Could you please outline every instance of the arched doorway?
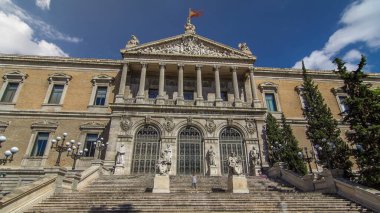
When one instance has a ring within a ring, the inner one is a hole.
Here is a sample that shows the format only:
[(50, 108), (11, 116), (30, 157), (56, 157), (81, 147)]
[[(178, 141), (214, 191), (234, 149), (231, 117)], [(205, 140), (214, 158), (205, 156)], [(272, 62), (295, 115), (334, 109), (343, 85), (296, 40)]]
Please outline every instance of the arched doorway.
[(203, 154), (202, 135), (200, 131), (196, 128), (192, 126), (189, 126), (182, 128), (178, 135), (178, 140), (177, 163), (177, 174), (181, 175), (182, 174), (191, 174), (193, 171), (199, 174), (203, 174)]
[(145, 125), (138, 129), (135, 136), (134, 148), (133, 152), (132, 165), (132, 173), (137, 174), (154, 174), (156, 167), (156, 162), (159, 156), (160, 144), (159, 139), (160, 141), (160, 135), (158, 130), (154, 127), (150, 125)]
[(243, 139), (241, 133), (236, 129), (231, 127), (227, 127), (222, 130), (220, 134), (219, 140), (220, 148), (220, 153), (221, 171), (222, 175), (224, 175), (228, 174), (228, 156), (229, 158), (231, 152), (233, 152), (237, 154), (241, 159), (243, 163), (243, 170), (245, 174), (247, 169), (246, 166), (246, 157), (245, 148), (243, 143)]

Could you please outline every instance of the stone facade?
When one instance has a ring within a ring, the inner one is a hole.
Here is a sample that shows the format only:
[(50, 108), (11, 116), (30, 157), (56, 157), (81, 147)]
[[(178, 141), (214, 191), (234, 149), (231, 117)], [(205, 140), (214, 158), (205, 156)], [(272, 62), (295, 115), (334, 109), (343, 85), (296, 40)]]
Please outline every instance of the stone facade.
[[(226, 163), (227, 151), (239, 151), (243, 159), (246, 173), (251, 173), (248, 162), (248, 154), (254, 145), (259, 154), (258, 169), (267, 168), (265, 136), (263, 132), (265, 115), (268, 107), (264, 94), (272, 94), (277, 108), (272, 113), (279, 118), (282, 112), (287, 117), (301, 146), (311, 148), (305, 134), (305, 121), (302, 114), (302, 101), (297, 87), (302, 84), (302, 71), (297, 69), (254, 67), (256, 58), (244, 43), (239, 45), (241, 49), (232, 48), (198, 35), (192, 32), (144, 44), (140, 44), (134, 35), (125, 48), (121, 50), (122, 60), (114, 60), (5, 55), (0, 55), (0, 74), (4, 79), (0, 92), (0, 129), (8, 140), (3, 144), (2, 151), (17, 145), (20, 151), (7, 166), (14, 167), (33, 167), (44, 168), (53, 167), (57, 157), (57, 152), (50, 148), (52, 139), (67, 132), (68, 138), (85, 143), (87, 134), (96, 134), (108, 141), (107, 149), (98, 155), (99, 149), (92, 156), (83, 158), (77, 162), (77, 168), (82, 169), (88, 167), (98, 156), (105, 160), (105, 166), (110, 168), (114, 166), (118, 148), (123, 144), (126, 148), (121, 174), (148, 173), (155, 169), (155, 163), (160, 153), (170, 144), (172, 150), (171, 169), (169, 174), (174, 175), (188, 173), (192, 170), (205, 175), (210, 172), (205, 157), (208, 149), (212, 147), (215, 153), (216, 175), (225, 175), (223, 167)], [(335, 90), (342, 85), (342, 81), (331, 71), (310, 71), (333, 114), (336, 119), (341, 120), (341, 107)], [(32, 156), (31, 152), (35, 149), (36, 138), (39, 132), (48, 132), (48, 141), (40, 156)], [(50, 103), (55, 89), (55, 85), (60, 85), (60, 102)], [(375, 85), (380, 86), (380, 74), (370, 74), (367, 81)], [(12, 82), (18, 85), (11, 99), (3, 98), (8, 92)], [(69, 168), (73, 160), (64, 154), (60, 164)], [(195, 167), (185, 165), (193, 160), (200, 164)], [(99, 93), (102, 88), (106, 93)], [(342, 125), (343, 130), (348, 128)]]

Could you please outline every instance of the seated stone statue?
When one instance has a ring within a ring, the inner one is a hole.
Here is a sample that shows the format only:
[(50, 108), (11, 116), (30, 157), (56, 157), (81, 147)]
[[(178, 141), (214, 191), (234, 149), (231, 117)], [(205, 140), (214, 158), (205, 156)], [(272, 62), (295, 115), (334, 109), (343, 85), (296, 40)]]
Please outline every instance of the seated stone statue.
[(238, 158), (234, 152), (231, 152), (229, 159), (228, 157), (229, 169), (229, 174), (236, 175), (241, 175), (243, 172), (242, 162), (239, 156)]
[(167, 149), (160, 154), (160, 157), (157, 164), (156, 165), (158, 174), (163, 175), (168, 175), (169, 171), (170, 171), (171, 163), (168, 159), (169, 159)]

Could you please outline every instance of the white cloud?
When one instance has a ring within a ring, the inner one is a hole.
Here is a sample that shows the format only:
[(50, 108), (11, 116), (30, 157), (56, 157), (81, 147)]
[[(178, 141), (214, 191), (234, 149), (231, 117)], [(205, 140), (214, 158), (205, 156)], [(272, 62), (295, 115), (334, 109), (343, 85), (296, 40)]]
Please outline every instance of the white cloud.
[(0, 40), (0, 49), (1, 53), (22, 54), (38, 55), (57, 56), (67, 56), (69, 55), (56, 45), (48, 42), (44, 40), (37, 40), (33, 38), (33, 31), (31, 27), (26, 23), (21, 20), (18, 16), (12, 14), (8, 15), (0, 11), (0, 34), (2, 38)]
[(358, 50), (354, 49), (352, 49), (343, 56), (343, 60), (348, 61), (355, 61), (360, 59), (361, 58), (361, 54)]
[[(376, 49), (380, 48), (380, 25), (378, 22), (380, 19), (380, 0), (357, 0), (348, 6), (345, 10), (339, 22), (343, 25), (343, 26), (331, 35), (325, 45), (321, 50), (315, 50), (308, 56), (303, 59), (307, 68), (314, 69), (325, 69), (330, 67), (331, 62), (327, 63), (326, 58), (330, 61), (343, 49), (348, 46), (360, 42), (364, 43), (369, 49)], [(345, 54), (347, 62), (347, 66), (349, 69), (357, 66), (352, 64), (358, 59), (358, 52), (352, 50)], [(297, 61), (294, 66), (296, 68), (300, 68), (300, 61)]]
[(66, 41), (67, 42), (77, 43), (82, 41), (82, 39), (75, 37), (69, 36), (62, 33), (57, 30), (52, 26), (41, 20), (37, 17), (31, 15), (27, 12), (15, 4), (10, 0), (0, 0), (0, 10), (6, 14), (11, 14), (15, 15), (35, 30), (35, 34), (38, 36), (45, 37), (49, 39)]
[(52, 1), (48, 0), (36, 0), (36, 7), (37, 5), (40, 9), (45, 10), (49, 10), (50, 8), (50, 2)]

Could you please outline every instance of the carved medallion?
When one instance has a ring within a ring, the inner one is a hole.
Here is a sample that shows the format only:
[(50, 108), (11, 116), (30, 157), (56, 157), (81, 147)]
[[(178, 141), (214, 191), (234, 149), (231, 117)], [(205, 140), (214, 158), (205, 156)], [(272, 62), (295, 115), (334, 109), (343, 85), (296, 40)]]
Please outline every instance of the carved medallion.
[(163, 122), (164, 129), (168, 132), (170, 132), (174, 129), (175, 125), (173, 121), (173, 118), (169, 117), (166, 117), (164, 123)]
[(133, 123), (132, 122), (130, 118), (128, 117), (123, 117), (122, 121), (120, 123), (121, 128), (125, 131), (127, 131), (131, 128)]
[(215, 124), (213, 119), (208, 119), (206, 120), (206, 124), (205, 126), (206, 130), (210, 133), (214, 132), (216, 128), (216, 124)]
[(255, 120), (252, 118), (246, 118), (246, 127), (247, 131), (251, 134), (255, 133), (256, 129)]

